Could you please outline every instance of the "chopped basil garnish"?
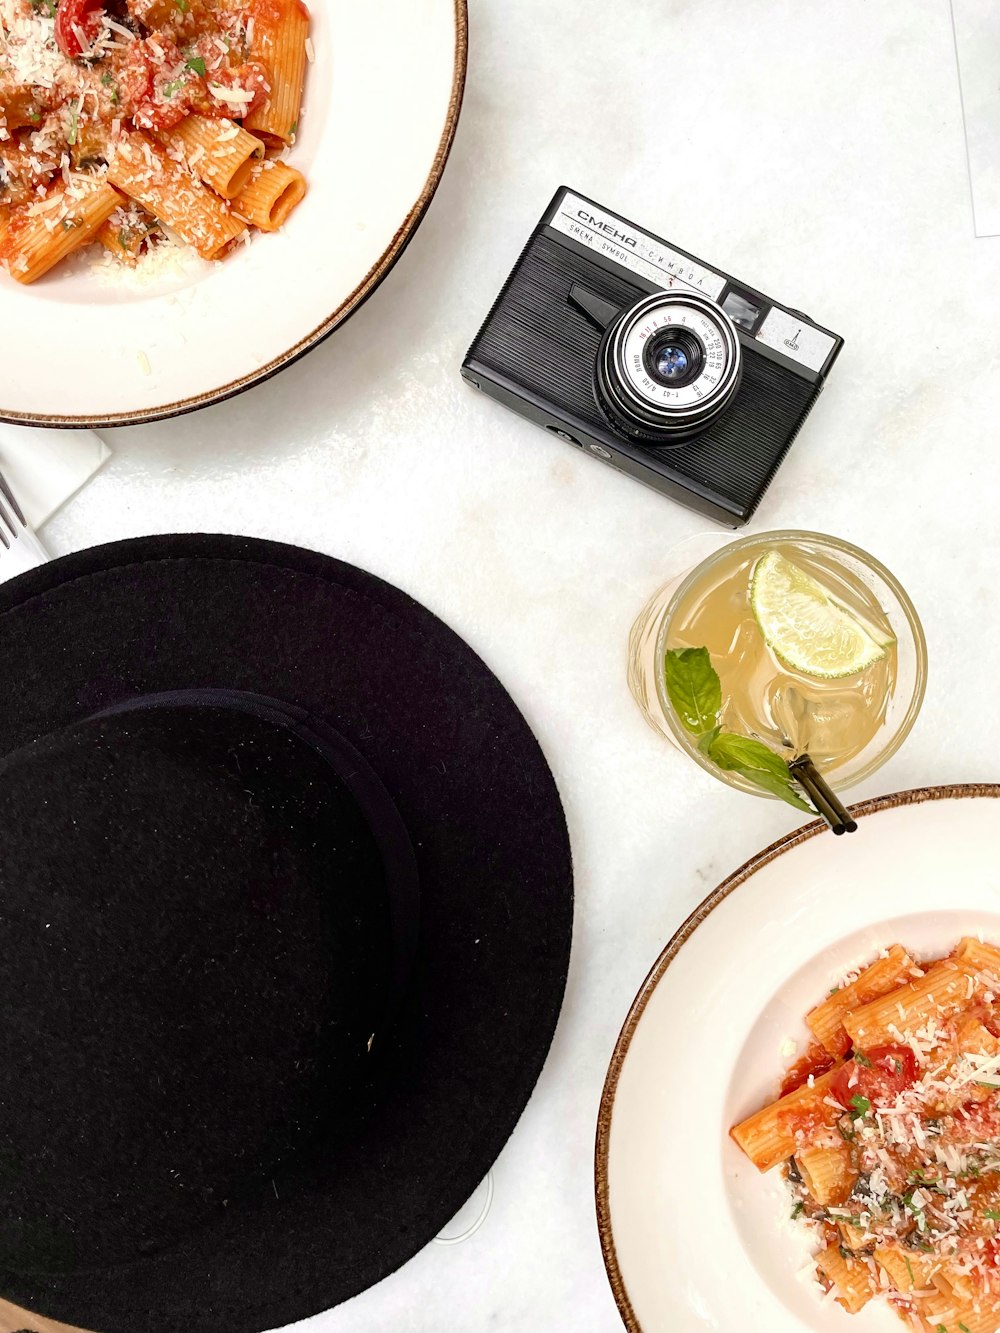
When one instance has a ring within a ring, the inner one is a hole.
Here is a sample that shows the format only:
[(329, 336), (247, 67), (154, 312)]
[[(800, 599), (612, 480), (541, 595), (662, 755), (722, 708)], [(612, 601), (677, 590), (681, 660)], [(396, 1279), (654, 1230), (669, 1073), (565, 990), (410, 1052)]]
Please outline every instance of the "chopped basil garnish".
[(204, 77), (206, 73), (206, 66), (203, 57), (191, 57), (186, 62), (186, 67), (198, 75)]
[(855, 1062), (867, 1068), (871, 1068), (871, 1061), (863, 1052), (859, 1051), (854, 1055)]
[(791, 1213), (791, 1218), (795, 1219), (802, 1213), (804, 1206), (803, 1200), (799, 1200), (795, 1205)]
[(856, 1094), (851, 1098), (850, 1107), (856, 1112), (855, 1119), (864, 1117), (868, 1114), (871, 1108), (871, 1104), (870, 1100), (863, 1096)]
[[(926, 1231), (928, 1225), (926, 1215), (922, 1207), (915, 1204), (913, 1200), (914, 1191), (910, 1191), (901, 1197), (903, 1205), (915, 1218), (916, 1226), (919, 1233)], [(928, 1246), (922, 1246), (915, 1240), (912, 1241), (919, 1248), (931, 1248)]]

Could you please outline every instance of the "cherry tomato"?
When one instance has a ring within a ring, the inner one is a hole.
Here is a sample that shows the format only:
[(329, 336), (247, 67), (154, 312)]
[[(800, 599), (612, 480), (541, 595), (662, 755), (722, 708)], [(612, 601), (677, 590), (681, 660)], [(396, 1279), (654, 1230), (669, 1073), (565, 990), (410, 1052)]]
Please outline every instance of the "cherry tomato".
[[(78, 58), (91, 46), (100, 29), (100, 15), (104, 7), (100, 0), (61, 0), (56, 10), (55, 29), (55, 38), (60, 50), (70, 58)], [(83, 33), (87, 44), (86, 48), (81, 45), (77, 30)]]
[(117, 80), (119, 95), (119, 110), (124, 118), (135, 117), (137, 110), (143, 103), (152, 98), (155, 67), (152, 53), (145, 39), (130, 42)]
[(894, 1045), (874, 1046), (866, 1051), (858, 1053), (841, 1067), (831, 1085), (831, 1096), (848, 1110), (855, 1105), (854, 1098), (864, 1099), (873, 1107), (892, 1103), (900, 1093), (911, 1086), (918, 1078), (917, 1060), (909, 1047)]

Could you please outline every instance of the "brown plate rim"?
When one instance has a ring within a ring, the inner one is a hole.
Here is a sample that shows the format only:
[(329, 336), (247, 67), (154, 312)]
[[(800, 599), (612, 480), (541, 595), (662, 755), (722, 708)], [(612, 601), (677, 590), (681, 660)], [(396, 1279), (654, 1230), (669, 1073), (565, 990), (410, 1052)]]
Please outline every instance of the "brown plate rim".
[[(687, 940), (717, 906), (758, 871), (785, 853), (825, 831), (827, 825), (817, 820), (779, 839), (752, 857), (713, 890), (694, 910), (673, 935), (653, 965), (631, 1005), (616, 1042), (603, 1088), (598, 1116), (595, 1149), (595, 1192), (598, 1229), (605, 1268), (620, 1315), (628, 1333), (644, 1333), (634, 1310), (620, 1270), (613, 1236), (609, 1200), (608, 1159), (612, 1113), (620, 1075), (634, 1034), (651, 996), (671, 963)], [(1000, 799), (1000, 783), (967, 783), (917, 788), (873, 798), (849, 807), (858, 820), (884, 810), (933, 801), (973, 798)]]
[(400, 258), (421, 223), (441, 181), (453, 144), (462, 108), (468, 67), (468, 0), (454, 0), (456, 31), (454, 74), (446, 122), (430, 172), (421, 192), (387, 249), (352, 293), (319, 325), (290, 348), (265, 365), (221, 387), (153, 408), (97, 415), (71, 415), (26, 413), (0, 408), (0, 422), (35, 427), (82, 429), (102, 429), (146, 424), (179, 416), (225, 401), (274, 376), (315, 348), (357, 311), (379, 286)]

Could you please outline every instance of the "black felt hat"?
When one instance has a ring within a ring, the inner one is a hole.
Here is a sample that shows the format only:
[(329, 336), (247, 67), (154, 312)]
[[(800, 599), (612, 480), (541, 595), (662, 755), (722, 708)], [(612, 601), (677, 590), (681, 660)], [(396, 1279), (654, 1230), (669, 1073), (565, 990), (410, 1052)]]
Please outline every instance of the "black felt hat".
[(471, 650), (427, 610), (373, 576), (328, 558), (270, 542), (184, 535), (117, 543), (58, 561), (0, 588), (0, 902), (4, 987), (0, 1037), (0, 1296), (37, 1314), (102, 1333), (249, 1333), (289, 1324), (346, 1300), (397, 1268), (443, 1228), (485, 1174), (522, 1112), (549, 1048), (565, 984), (572, 922), (572, 877), (563, 813), (544, 757), (507, 693)]

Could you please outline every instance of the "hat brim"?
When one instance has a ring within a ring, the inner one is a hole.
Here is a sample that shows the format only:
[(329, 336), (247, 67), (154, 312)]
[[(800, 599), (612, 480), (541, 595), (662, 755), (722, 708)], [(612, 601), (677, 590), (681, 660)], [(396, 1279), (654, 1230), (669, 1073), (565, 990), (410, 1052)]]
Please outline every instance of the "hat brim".
[(572, 869), (564, 816), (551, 772), (523, 716), (482, 660), (438, 618), (403, 593), (362, 570), (321, 555), (256, 539), (198, 535), (143, 538), (100, 547), (51, 563), (0, 588), (0, 728), (8, 751), (81, 717), (146, 693), (207, 687), (245, 690), (294, 703), (338, 730), (363, 753), (395, 800), (417, 852), (422, 914), (415, 1001), (395, 1062), (391, 1089), (356, 1140), (289, 1178), (266, 1205), (225, 1212), (216, 1226), (178, 1247), (126, 1265), (85, 1274), (27, 1277), (0, 1271), (0, 1294), (41, 1315), (104, 1333), (260, 1333), (314, 1315), (358, 1294), (402, 1265), (446, 1225), (486, 1174), (523, 1111), (547, 1055), (565, 989), (572, 929)]

